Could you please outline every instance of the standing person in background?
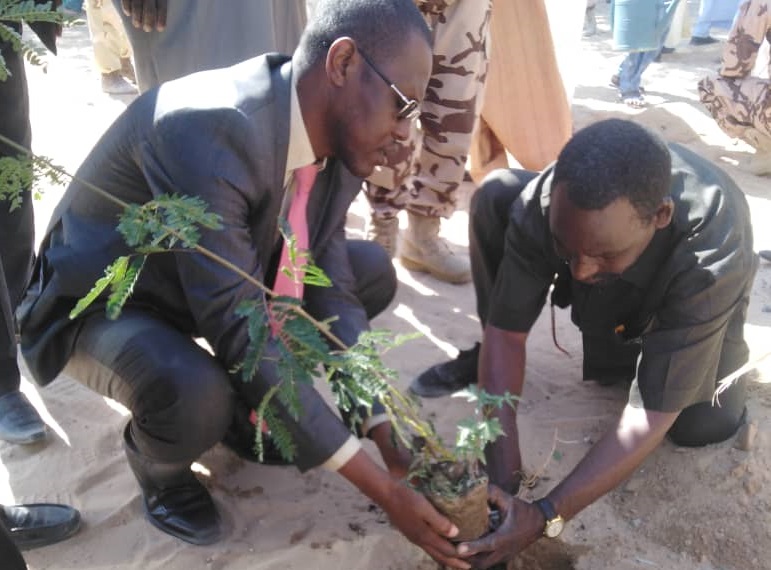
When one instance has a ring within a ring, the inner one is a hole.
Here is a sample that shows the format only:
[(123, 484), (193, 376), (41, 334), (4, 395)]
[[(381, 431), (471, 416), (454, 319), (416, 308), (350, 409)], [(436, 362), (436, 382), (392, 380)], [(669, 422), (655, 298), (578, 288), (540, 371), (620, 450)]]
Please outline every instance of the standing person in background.
[[(767, 0), (749, 0), (741, 6), (738, 16), (723, 50), (722, 63), (717, 76), (711, 75), (701, 80), (698, 85), (700, 99), (723, 130), (730, 136), (741, 139), (755, 149), (755, 154), (746, 162), (740, 163), (740, 167), (755, 175), (771, 175), (771, 82), (767, 73), (765, 78), (751, 75), (764, 39), (771, 40), (771, 3)], [(771, 64), (767, 72), (771, 73)]]
[(660, 7), (659, 14), (659, 20), (656, 27), (658, 35), (657, 47), (630, 51), (619, 66), (617, 73), (611, 77), (611, 85), (617, 87), (621, 101), (632, 108), (641, 108), (646, 105), (641, 84), (642, 76), (650, 64), (657, 60), (660, 56), (672, 22), (672, 16), (676, 7), (672, 4), (676, 4), (682, 0), (657, 0)]
[(408, 269), (426, 272), (443, 281), (459, 284), (471, 281), (469, 257), (455, 254), (439, 236), (442, 217), (449, 218), (455, 210), (459, 191), (464, 184), (473, 184), (466, 174), (466, 164), (474, 129), (481, 107), (488, 60), (488, 35), (491, 12), (491, 0), (415, 0), (432, 30), (434, 61), (432, 75), (427, 94), (421, 105), (420, 131), (414, 130), (409, 141), (400, 142), (397, 150), (389, 155), (387, 165), (368, 178), (364, 188), (371, 207), (371, 222), (368, 234), (393, 256), (396, 252), (399, 227), (397, 213), (405, 208), (408, 213), (408, 228), (403, 238), (400, 256), (402, 264)]
[[(30, 187), (20, 187), (20, 204), (14, 207), (10, 201), (0, 199), (0, 317), (2, 321), (0, 325), (0, 439), (13, 443), (30, 444), (45, 439), (46, 426), (36, 410), (20, 390), (21, 376), (17, 360), (16, 324), (14, 313), (28, 283), (34, 257), (34, 215)], [(0, 39), (0, 52), (9, 76), (0, 83), (0, 134), (27, 149), (31, 148), (31, 128), (28, 89), (23, 56), (10, 42)], [(52, 53), (56, 54), (56, 39), (61, 31), (60, 26), (49, 22), (31, 22), (30, 26), (42, 42)], [(20, 155), (15, 149), (0, 142), (0, 159)], [(22, 34), (22, 25), (17, 22), (2, 22), (18, 34)], [(60, 3), (56, 1), (52, 7), (57, 9)]]
[(94, 52), (95, 63), (101, 74), (101, 87), (105, 93), (119, 95), (134, 94), (138, 91), (135, 86), (127, 81), (136, 82), (135, 72), (131, 60), (131, 48), (120, 17), (110, 0), (88, 0), (87, 11), (87, 19)]
[(585, 12), (585, 16), (583, 32), (584, 37), (590, 37), (596, 35), (597, 31), (596, 16), (596, 0), (587, 0), (587, 4)]
[(66, 15), (73, 16), (83, 16), (83, 8), (84, 0), (64, 0), (62, 3), (62, 10)]
[(143, 92), (159, 84), (194, 72), (229, 66), (262, 53), (275, 52), (290, 54), (294, 51), (307, 20), (305, 0), (237, 0), (226, 3), (197, 0), (112, 0), (121, 13), (133, 49), (139, 89)]
[[(563, 74), (567, 69), (560, 66), (560, 54), (574, 53), (580, 41), (581, 7), (568, 6), (559, 9), (560, 18), (549, 18), (548, 3), (543, 0), (496, 0), (490, 26), (490, 59), (482, 109), (470, 152), (470, 173), (476, 184), (481, 184), (485, 176), (497, 168), (509, 168), (508, 155), (521, 167), (530, 170), (541, 170), (555, 160), (559, 152), (570, 137), (573, 129), (570, 101), (572, 94), (570, 77)], [(529, 77), (527, 81), (516, 80), (521, 76)]]
[(711, 28), (730, 29), (738, 8), (740, 0), (701, 0), (698, 19), (692, 29), (692, 33), (690, 45), (697, 46), (710, 45), (720, 41), (710, 35)]

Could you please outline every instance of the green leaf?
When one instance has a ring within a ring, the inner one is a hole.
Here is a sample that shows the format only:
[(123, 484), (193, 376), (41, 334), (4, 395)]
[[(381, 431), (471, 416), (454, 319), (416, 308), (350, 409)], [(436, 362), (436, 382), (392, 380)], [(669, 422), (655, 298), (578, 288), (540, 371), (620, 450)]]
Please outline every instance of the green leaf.
[(270, 333), (268, 317), (264, 304), (264, 299), (250, 300), (241, 302), (236, 309), (235, 315), (247, 318), (248, 342), (241, 368), (243, 382), (251, 381), (256, 374), (263, 356)]
[(332, 281), (321, 268), (313, 264), (309, 263), (304, 268), (304, 273), (303, 282), (305, 285), (309, 285), (321, 287), (332, 287)]
[[(148, 256), (132, 257), (130, 262), (119, 268), (120, 272), (116, 271), (116, 275), (111, 284), (111, 292), (107, 299), (106, 312), (107, 317), (111, 320), (117, 319), (129, 298), (138, 279), (147, 257)], [(125, 257), (123, 259), (129, 259)]]
[(128, 264), (128, 257), (124, 256), (118, 258), (105, 269), (104, 276), (98, 280), (89, 292), (77, 302), (76, 306), (72, 309), (69, 315), (70, 320), (78, 316), (96, 300), (113, 282), (119, 274), (125, 274), (125, 269)]
[(9, 206), (2, 204), (0, 207), (8, 207), (12, 212), (21, 206), (23, 198), (23, 190), (31, 188), (33, 180), (33, 168), (30, 159), (25, 156), (21, 155), (17, 157), (0, 157), (0, 201), (9, 201)]
[[(283, 458), (290, 462), (293, 461), (297, 454), (297, 450), (291, 434), (284, 423), (279, 418), (272, 406), (265, 406), (263, 415), (264, 419), (270, 431), (270, 436)], [(257, 437), (261, 439), (262, 435), (259, 429), (257, 431)]]

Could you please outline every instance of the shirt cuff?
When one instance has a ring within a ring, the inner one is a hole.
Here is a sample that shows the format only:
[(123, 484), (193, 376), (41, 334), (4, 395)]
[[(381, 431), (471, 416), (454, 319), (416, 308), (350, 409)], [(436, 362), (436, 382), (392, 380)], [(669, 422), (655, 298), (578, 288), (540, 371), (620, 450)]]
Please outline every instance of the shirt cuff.
[(330, 471), (337, 471), (345, 465), (362, 447), (360, 441), (355, 437), (352, 434), (341, 447), (325, 462), (321, 466), (321, 467)]
[(380, 413), (364, 419), (361, 426), (361, 432), (364, 437), (368, 437), (371, 430), (377, 426), (383, 423), (390, 421), (389, 416), (385, 413)]

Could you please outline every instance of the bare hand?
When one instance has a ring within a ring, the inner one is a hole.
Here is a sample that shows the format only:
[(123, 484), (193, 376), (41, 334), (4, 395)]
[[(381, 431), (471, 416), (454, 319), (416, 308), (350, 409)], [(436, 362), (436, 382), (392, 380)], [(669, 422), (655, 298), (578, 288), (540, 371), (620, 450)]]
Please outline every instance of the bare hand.
[(452, 568), (467, 569), (471, 568), (470, 564), (458, 558), (455, 546), (447, 539), (457, 535), (458, 529), (451, 522), (436, 511), (426, 498), (404, 484), (398, 486), (389, 498), (388, 502), (381, 505), (388, 515), (391, 521), (405, 536), (409, 540), (420, 547), (436, 561)]
[(461, 544), (458, 548), (458, 552), (462, 557), (471, 561), (475, 568), (488, 568), (496, 564), (509, 560), (541, 536), (545, 523), (544, 518), (539, 509), (534, 505), (520, 500), (506, 493), (496, 486), (491, 484), (488, 489), (488, 499), (500, 511), (503, 522), (497, 530), (475, 541)]
[(132, 21), (132, 25), (136, 28), (140, 28), (149, 33), (154, 30), (162, 31), (166, 28), (167, 10), (167, 0), (121, 0), (121, 4), (124, 14), (131, 17)]
[(390, 474), (397, 479), (404, 479), (408, 474), (413, 457), (411, 452), (397, 441), (395, 446), (392, 434), (392, 427), (390, 422), (385, 422), (376, 426), (369, 432), (369, 436), (376, 444)]

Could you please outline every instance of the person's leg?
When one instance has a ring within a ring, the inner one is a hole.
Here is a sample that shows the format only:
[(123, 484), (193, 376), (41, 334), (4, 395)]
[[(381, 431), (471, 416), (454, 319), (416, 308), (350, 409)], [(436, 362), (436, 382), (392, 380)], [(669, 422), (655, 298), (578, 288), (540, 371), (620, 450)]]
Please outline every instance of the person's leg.
[(9, 531), (0, 519), (0, 560), (2, 560), (4, 570), (26, 570), (27, 567), (19, 549), (13, 541)]
[(511, 206), (530, 181), (536, 177), (537, 173), (524, 170), (506, 169), (497, 171), (488, 177), (471, 201), (469, 221), (469, 243), (474, 286), (477, 302), (477, 312), (483, 329), (487, 319), (489, 307), (489, 296), (492, 291), (500, 264), (503, 258), (505, 246), (505, 235), (509, 220)]
[(644, 101), (642, 97), (641, 83), (642, 75), (647, 68), (656, 58), (660, 52), (660, 49), (641, 52), (635, 52), (629, 53), (619, 67), (618, 79), (618, 87), (621, 98), (624, 102), (634, 107), (638, 107), (643, 105)]
[(110, 321), (102, 313), (86, 317), (76, 340), (73, 354), (65, 369), (65, 373), (97, 392), (120, 402), (131, 411), (132, 417), (125, 430), (125, 447), (130, 466), (142, 489), (148, 517), (153, 525), (174, 536), (195, 544), (208, 544), (220, 539), (222, 526), (210, 495), (190, 471), (190, 465), (199, 455), (222, 439), (232, 419), (234, 406), (234, 398), (228, 373), (210, 354), (201, 348), (189, 337), (150, 313), (128, 307), (117, 321)]
[(397, 280), (395, 272), (386, 251), (376, 243), (362, 240), (347, 240), (349, 261), (356, 281), (356, 295), (364, 307), (367, 314), (367, 318), (371, 320), (385, 309), (393, 299), (396, 293), (397, 285)]
[(769, 116), (771, 105), (771, 84), (769, 80), (756, 77), (737, 79), (710, 76), (701, 80), (698, 85), (700, 99), (723, 131), (732, 137), (741, 139), (756, 149), (755, 155), (740, 165), (744, 170), (756, 175), (771, 174), (771, 120)]
[(586, 4), (583, 32), (584, 37), (587, 37), (595, 35), (597, 31), (596, 17), (595, 12), (596, 4), (596, 0), (588, 0)]
[(87, 9), (87, 20), (93, 47), (95, 64), (101, 75), (102, 90), (106, 93), (113, 94), (131, 94), (137, 92), (136, 88), (125, 80), (123, 74), (124, 60), (130, 56), (128, 41), (122, 28), (119, 17), (111, 3), (111, 0), (88, 0)]
[(710, 31), (712, 12), (713, 14), (715, 0), (701, 0), (699, 10), (699, 14), (697, 20), (692, 27), (692, 37), (703, 38), (708, 37)]
[[(32, 443), (45, 437), (45, 426), (34, 408), (19, 390), (21, 376), (17, 362), (17, 348), (14, 311), (27, 285), (33, 261), (34, 225), (32, 197), (29, 188), (19, 187), (18, 200), (0, 200), (0, 309), (3, 322), (0, 328), (0, 439), (17, 443)], [(4, 81), (0, 81), (0, 134), (29, 149), (31, 142), (31, 128), (29, 120), (29, 102), (26, 76), (22, 56), (6, 42), (0, 42), (0, 50), (11, 75)], [(16, 157), (21, 153), (0, 142), (0, 158)]]
[(720, 6), (717, 0), (701, 0), (698, 19), (692, 27), (692, 31), (690, 44), (697, 46), (713, 44), (720, 41), (710, 36), (710, 30), (715, 22), (715, 17), (716, 11)]
[[(489, 176), (472, 199), (470, 208), (469, 237), (471, 264), (477, 302), (477, 310), (483, 329), (487, 319), (489, 308), (489, 299), (505, 249), (505, 237), (511, 206), (526, 186), (538, 174), (530, 171), (505, 169), (496, 171)], [(448, 395), (476, 382), (479, 342), (473, 348), (461, 351), (456, 359), (435, 365), (419, 375), (409, 387), (412, 392), (423, 397), (438, 397)]]
[(466, 175), (466, 164), (471, 145), (474, 128), (481, 110), (488, 67), (489, 31), (492, 6), (489, 1), (478, 0), (474, 2), (464, 1), (457, 2), (446, 8), (441, 16), (433, 16), (434, 62), (431, 80), (421, 108), (422, 143), (418, 149), (413, 177), (405, 182), (410, 196), (407, 205), (409, 224), (404, 236), (401, 258), (403, 265), (409, 269), (428, 272), (439, 279), (453, 283), (465, 283), (471, 279), (470, 265), (467, 257), (455, 255), (439, 237), (441, 217), (448, 218), (454, 213), (459, 189), (465, 187), (474, 192), (473, 182)]
[[(733, 435), (745, 419), (747, 390), (745, 377), (740, 377), (735, 383), (719, 396), (719, 405), (714, 405), (710, 402), (702, 402), (689, 407), (682, 411), (668, 433), (669, 437), (676, 445), (694, 447), (724, 441)], [(747, 362), (749, 355), (749, 349), (745, 341), (743, 329), (747, 314), (748, 297), (737, 308), (728, 323), (717, 372), (717, 382), (737, 370)]]

